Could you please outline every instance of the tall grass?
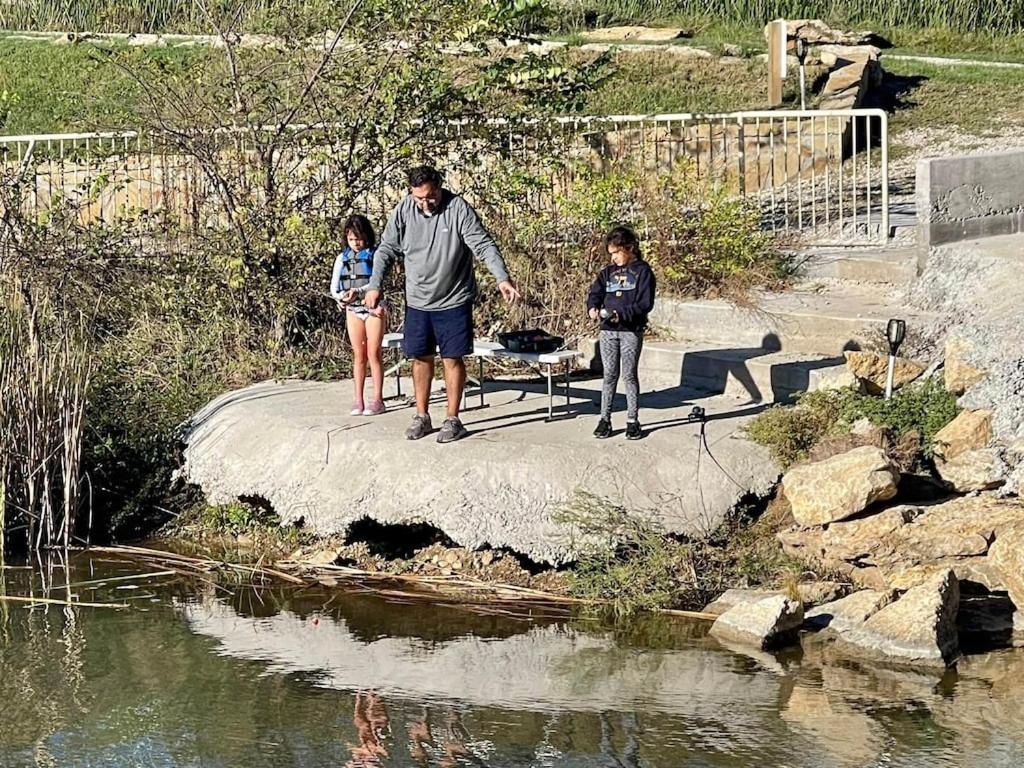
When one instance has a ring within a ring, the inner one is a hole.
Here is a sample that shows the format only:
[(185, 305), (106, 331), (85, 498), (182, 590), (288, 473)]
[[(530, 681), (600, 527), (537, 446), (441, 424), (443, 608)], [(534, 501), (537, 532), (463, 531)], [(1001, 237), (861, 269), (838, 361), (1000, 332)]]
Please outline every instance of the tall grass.
[[(287, 22), (301, 0), (249, 0), (243, 3), (233, 0), (209, 0), (203, 3), (193, 0), (0, 0), (0, 28), (7, 29), (49, 31), (159, 33), (209, 33), (211, 17), (223, 24), (235, 19), (235, 11), (241, 6), (234, 29), (249, 32), (269, 32)], [(332, 26), (334, 11), (347, 4), (332, 3), (327, 0), (307, 0), (302, 4), (318, 3), (324, 10), (323, 29)]]
[(33, 549), (71, 545), (83, 502), (81, 463), (85, 412), (92, 371), (87, 343), (86, 320), (80, 313), (64, 312), (24, 288), (7, 286), (0, 302), (0, 387), (0, 522)]
[(560, 18), (580, 26), (588, 16), (600, 23), (617, 22), (646, 22), (685, 17), (712, 17), (721, 20), (762, 23), (775, 18), (820, 18), (830, 21), (890, 27), (942, 27), (965, 31), (983, 29), (1006, 34), (1024, 31), (1024, 0), (868, 0), (701, 0), (555, 0), (555, 4), (563, 6), (569, 11)]

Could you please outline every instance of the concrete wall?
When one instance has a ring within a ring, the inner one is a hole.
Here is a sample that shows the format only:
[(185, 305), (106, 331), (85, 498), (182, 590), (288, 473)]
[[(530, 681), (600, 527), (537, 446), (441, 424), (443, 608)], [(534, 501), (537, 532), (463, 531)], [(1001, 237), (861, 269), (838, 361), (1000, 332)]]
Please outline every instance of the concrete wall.
[(919, 244), (925, 257), (932, 246), (983, 237), (1024, 232), (1024, 151), (1014, 151), (922, 160), (917, 164), (916, 179), (917, 209), (920, 221)]

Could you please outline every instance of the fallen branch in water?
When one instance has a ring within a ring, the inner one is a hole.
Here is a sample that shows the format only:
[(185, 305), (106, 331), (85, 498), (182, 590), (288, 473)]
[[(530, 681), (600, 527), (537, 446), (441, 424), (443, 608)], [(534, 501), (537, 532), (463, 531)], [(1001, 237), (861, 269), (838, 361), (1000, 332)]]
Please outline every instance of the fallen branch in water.
[[(388, 597), (441, 602), (456, 600), (461, 604), (514, 604), (520, 607), (569, 606), (602, 606), (608, 601), (578, 598), (515, 585), (487, 582), (464, 574), (430, 575), (396, 574), (365, 570), (348, 566), (292, 561), (280, 561), (272, 568), (260, 564), (240, 564), (137, 546), (120, 545), (103, 547), (91, 547), (88, 551), (112, 554), (161, 566), (185, 576), (193, 577), (218, 571), (230, 570), (304, 586), (322, 585), (328, 587), (340, 586), (344, 582), (351, 586), (366, 586), (370, 592)], [(713, 622), (718, 616), (696, 611), (657, 609), (654, 613)]]
[(113, 608), (118, 609), (128, 608), (130, 605), (123, 603), (104, 603), (84, 602), (38, 597), (12, 596), (0, 595), (0, 601), (34, 604), (49, 604), (79, 607)]
[(89, 547), (89, 551), (120, 555), (163, 565), (164, 567), (174, 569), (188, 568), (201, 573), (206, 573), (226, 569), (248, 573), (252, 576), (258, 575), (272, 577), (299, 585), (307, 583), (299, 578), (279, 570), (259, 565), (244, 565), (210, 558), (190, 556), (168, 551), (128, 545), (117, 545), (115, 546)]

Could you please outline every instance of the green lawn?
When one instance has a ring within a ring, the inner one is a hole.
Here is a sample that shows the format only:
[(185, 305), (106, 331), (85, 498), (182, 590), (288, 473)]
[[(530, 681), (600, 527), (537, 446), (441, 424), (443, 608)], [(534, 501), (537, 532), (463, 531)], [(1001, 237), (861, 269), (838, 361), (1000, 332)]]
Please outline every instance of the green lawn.
[(767, 87), (764, 63), (751, 59), (705, 59), (653, 52), (621, 54), (617, 57), (615, 72), (589, 99), (585, 110), (591, 114), (640, 114), (678, 112), (717, 112), (766, 107)]
[[(0, 38), (0, 133), (11, 134), (90, 131), (134, 127), (142, 90), (131, 77), (112, 63), (102, 49), (90, 44), (57, 45)], [(173, 77), (202, 61), (209, 51), (193, 48), (142, 48), (130, 50), (129, 56), (147, 58), (161, 64), (167, 77)]]
[[(59, 45), (0, 38), (0, 134), (85, 131), (136, 127), (142, 89), (98, 47), (91, 44)], [(756, 58), (693, 58), (654, 50), (649, 53), (619, 53), (612, 73), (588, 99), (583, 111), (590, 114), (726, 111), (763, 108), (766, 104), (765, 65)], [(1006, 123), (1024, 124), (1024, 70), (990, 68), (979, 66), (944, 66), (882, 58), (888, 75), (880, 103), (895, 110), (891, 125), (894, 135), (910, 128), (955, 126), (966, 132), (981, 131)], [(215, 53), (203, 48), (150, 48), (128, 50), (128, 57), (144, 57), (160, 66), (164, 77), (182, 77)]]
[(1015, 124), (1024, 125), (1024, 69), (997, 69), (980, 66), (943, 66), (911, 61), (884, 60), (889, 86), (897, 84), (896, 109), (890, 122), (893, 135), (912, 128), (954, 126), (966, 133), (982, 133), (993, 128)]

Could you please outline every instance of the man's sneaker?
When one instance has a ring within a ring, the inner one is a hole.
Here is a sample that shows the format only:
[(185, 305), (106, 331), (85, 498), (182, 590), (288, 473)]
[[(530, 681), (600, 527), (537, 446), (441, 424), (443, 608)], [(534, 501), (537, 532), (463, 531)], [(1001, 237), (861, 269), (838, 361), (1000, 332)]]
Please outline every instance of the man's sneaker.
[(602, 418), (599, 421), (593, 433), (594, 437), (601, 439), (608, 438), (612, 433), (612, 429), (610, 421)]
[(367, 406), (362, 412), (362, 415), (367, 416), (373, 416), (382, 414), (386, 412), (386, 408), (383, 400), (371, 400)]
[(638, 421), (627, 422), (626, 432), (625, 433), (626, 439), (633, 440), (640, 439), (643, 435), (640, 424)]
[(429, 414), (418, 414), (413, 417), (412, 425), (406, 430), (406, 437), (410, 440), (417, 440), (430, 434), (433, 430), (431, 420)]
[(364, 404), (360, 401), (355, 401), (353, 404), (352, 410), (350, 411), (350, 415), (354, 416), (363, 415), (365, 409)]
[(457, 417), (446, 418), (439, 432), (437, 439), (437, 443), (447, 443), (455, 441), (467, 435), (468, 431)]

